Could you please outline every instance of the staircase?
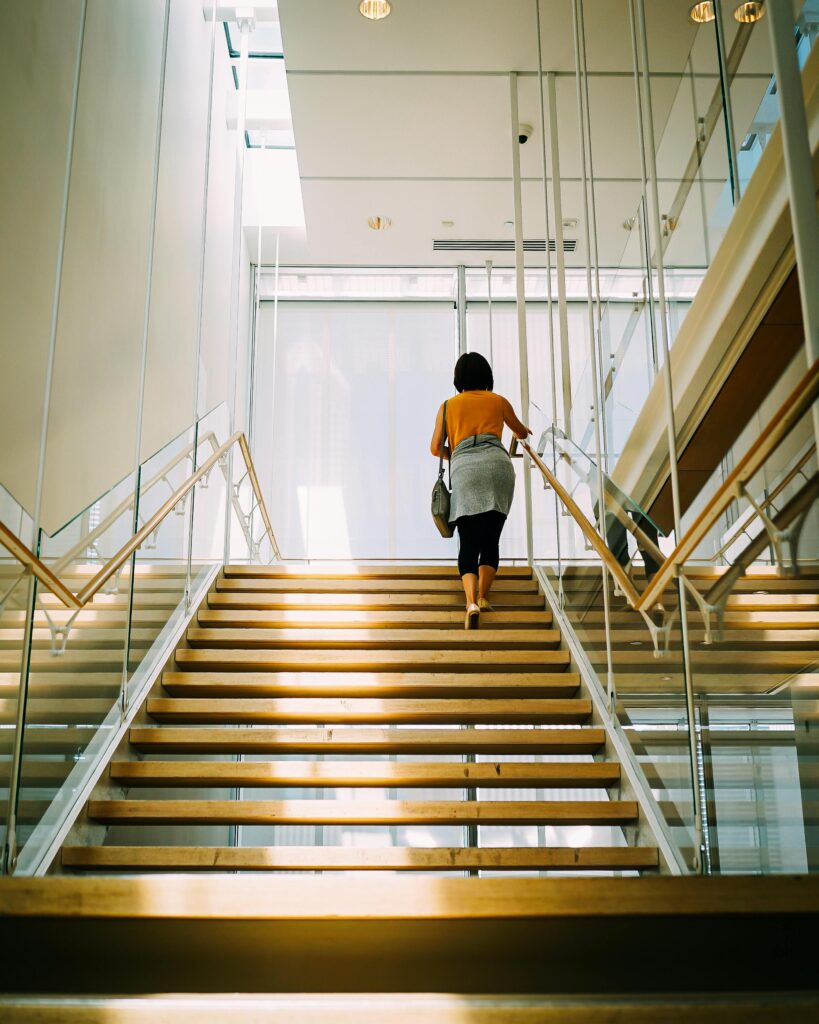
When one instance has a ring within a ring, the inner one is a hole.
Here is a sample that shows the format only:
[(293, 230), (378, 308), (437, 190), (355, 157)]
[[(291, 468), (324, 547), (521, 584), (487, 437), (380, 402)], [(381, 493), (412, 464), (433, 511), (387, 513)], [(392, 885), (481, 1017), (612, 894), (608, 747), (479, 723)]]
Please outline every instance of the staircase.
[(636, 800), (622, 798), (620, 765), (612, 759), (605, 730), (598, 721), (529, 568), (502, 568), (479, 631), (464, 631), (462, 587), (453, 569), (442, 567), (361, 567), (352, 574), (283, 567), (227, 566), (205, 603), (84, 811), (84, 821), (62, 849), (62, 870), (69, 872), (235, 871), (634, 872), (658, 870), (656, 848), (634, 844), (640, 817)]

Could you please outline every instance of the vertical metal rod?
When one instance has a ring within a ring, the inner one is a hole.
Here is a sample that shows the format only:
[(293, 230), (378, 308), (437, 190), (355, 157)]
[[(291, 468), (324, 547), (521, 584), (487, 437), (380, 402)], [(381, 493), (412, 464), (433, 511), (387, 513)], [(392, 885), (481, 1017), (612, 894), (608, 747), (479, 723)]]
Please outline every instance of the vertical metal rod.
[[(279, 292), (280, 250), (280, 234), (277, 230), (275, 248), (274, 285), (273, 316), (273, 351), (271, 376), (272, 382), (270, 408), (272, 445), (275, 439), (275, 400), (277, 373), (278, 327)], [(281, 561), (282, 555), (271, 538), (273, 546), (273, 557)]]
[[(152, 289), (161, 148), (170, 12), (170, 0), (166, 0), (164, 19), (157, 112), (148, 244), (148, 251), (141, 354), (134, 455), (134, 495), (132, 529), (135, 535), (139, 530), (139, 517), (142, 443), (142, 431), (144, 415)], [(128, 688), (131, 634), (137, 558), (138, 553), (135, 549), (129, 560), (130, 570), (128, 582), (128, 614), (125, 627), (124, 649), (120, 697), (120, 712), (124, 716), (128, 707)]]
[(563, 429), (568, 437), (572, 436), (571, 416), (572, 396), (570, 350), (565, 265), (562, 200), (555, 78), (554, 72), (547, 72), (551, 173), (555, 223), (555, 241), (560, 339), (562, 397), (563, 407)]
[[(789, 5), (772, 3), (767, 5), (770, 36), (780, 115), (780, 128), (788, 187), (801, 306), (804, 328), (807, 365), (811, 366), (819, 357), (819, 220), (816, 209), (816, 186), (813, 174), (812, 156), (800, 74), (794, 39), (794, 23)], [(819, 403), (814, 403), (812, 411), (815, 438), (819, 446)]]
[[(585, 236), (586, 262), (587, 304), (590, 364), (592, 376), (593, 419), (596, 461), (597, 489), (597, 513), (600, 535), (607, 540), (606, 515), (606, 497), (602, 454), (600, 369), (598, 364), (594, 325), (594, 305), (592, 295), (592, 277), (589, 202), (587, 186), (588, 176), (585, 132), (583, 128), (583, 102), (581, 84), (580, 23), (578, 5), (578, 0), (573, 0), (573, 26), (578, 114), (581, 125), (580, 141), (581, 175), (584, 214), (583, 219)], [(601, 559), (601, 576), (603, 593), (605, 638), (607, 666), (607, 694), (610, 711), (614, 714), (616, 709), (616, 696), (611, 639), (611, 619), (608, 569)]]
[[(31, 519), (32, 523), (31, 545), (40, 556), (39, 542), (51, 396), (55, 358), (70, 188), (87, 8), (87, 0), (82, 0), (79, 15), (72, 95), (69, 114), (60, 219), (58, 231), (52, 304), (46, 365), (45, 370), (37, 473)], [(26, 711), (27, 707), (33, 626), (36, 598), (36, 579), (31, 575), (27, 581), (26, 616), (22, 639), (20, 676), (19, 680), (13, 745), (9, 775), (7, 821), (1, 871), (9, 874), (13, 872), (17, 856), (16, 830)]]
[(487, 281), (487, 300), (488, 322), (489, 350), (489, 359), (490, 365), (494, 365), (493, 327), (492, 306), (492, 260), (486, 260), (485, 262)]
[[(661, 241), (662, 235), (657, 178), (656, 155), (650, 82), (650, 68), (645, 20), (645, 0), (629, 0), (630, 6), (636, 4), (636, 23), (639, 45), (639, 55), (642, 59), (642, 76), (644, 120), (644, 137), (650, 181), (649, 193), (655, 241), (654, 251), (658, 278), (658, 294), (663, 355), (663, 374), (666, 410), (666, 420), (675, 538), (681, 538), (681, 521), (676, 430), (670, 358), (670, 348), (664, 275), (664, 258)], [(695, 817), (694, 856), (694, 871), (701, 871), (704, 864), (702, 855), (704, 798), (700, 787), (698, 738), (687, 617), (686, 597), (682, 580), (677, 578), (686, 704)]]
[[(737, 158), (738, 152), (736, 144), (731, 93), (731, 84), (727, 67), (723, 14), (721, 0), (714, 0), (714, 18), (720, 87), (722, 98), (730, 181), (733, 204), (735, 205), (739, 202), (741, 195)], [(765, 7), (776, 7), (776, 0), (772, 3)]]
[[(211, 142), (216, 31), (216, 5), (214, 1), (211, 16), (211, 37), (205, 137), (203, 193), (197, 298), (197, 319), (195, 343), (192, 423), (193, 437), (192, 472), (196, 472), (198, 461), (199, 393), (200, 381), (202, 336), (204, 317), (204, 280), (205, 276)], [(192, 585), (192, 557), (194, 544), (195, 504), (196, 487), (189, 494), (188, 515), (188, 547), (186, 577), (186, 611), (190, 608)]]
[[(516, 299), (519, 355), (521, 415), (525, 423), (529, 417), (529, 396), (524, 261), (521, 186), (517, 72), (511, 72), (509, 76), (514, 207), (515, 237)], [(524, 453), (523, 466), (526, 524), (527, 558), (529, 565), (533, 563), (533, 524), (531, 490), (531, 459)]]
[[(229, 436), (235, 432), (240, 299), (243, 197), (245, 150), (247, 79), (249, 48), (249, 36), (255, 25), (251, 16), (239, 19), (240, 46), (239, 86), (237, 100), (236, 156), (234, 178), (233, 239), (230, 293), (230, 303), (228, 393)], [(233, 447), (227, 457), (227, 487), (224, 518), (224, 562), (229, 563), (231, 546), (231, 520), (233, 485)]]
[(465, 265), (458, 265), (457, 270), (457, 279), (456, 283), (457, 291), (456, 297), (457, 311), (458, 345), (458, 349), (459, 355), (466, 353), (468, 349), (467, 326), (466, 303)]
[[(257, 213), (259, 220), (257, 239), (257, 258), (254, 279), (253, 310), (248, 365), (247, 398), (247, 434), (249, 446), (253, 451), (255, 407), (255, 369), (257, 333), (260, 315), (261, 297), (262, 237), (263, 233), (261, 212), (258, 208)], [(255, 505), (251, 504), (249, 529), (251, 540), (255, 535), (254, 517)], [(262, 159), (267, 147), (267, 130), (262, 133), (262, 143), (261, 147)], [(253, 561), (253, 549), (251, 544), (248, 560)], [(257, 194), (257, 204), (259, 198)]]
[[(552, 425), (556, 428), (558, 421), (557, 386), (557, 370), (555, 358), (555, 345), (553, 315), (552, 269), (550, 242), (551, 234), (548, 189), (547, 155), (546, 148), (546, 123), (543, 87), (543, 68), (540, 5), (540, 0), (535, 0), (538, 65), (538, 88), (539, 114), (541, 133), (541, 169), (543, 192), (546, 244), (548, 336), (550, 367), (550, 378)], [(554, 504), (557, 568), (557, 575), (559, 582), (559, 589), (562, 595), (562, 565), (560, 535), (560, 511), (557, 493), (553, 492)], [(555, 440), (553, 436), (552, 453), (552, 472), (557, 478), (557, 457)], [(553, 191), (557, 184), (553, 182)]]
[[(578, 29), (577, 33), (578, 41), (577, 51), (580, 61), (579, 83), (582, 87), (581, 131), (585, 133), (585, 141), (588, 163), (588, 178), (583, 182), (588, 199), (588, 208), (590, 215), (590, 229), (587, 235), (591, 241), (591, 263), (594, 273), (595, 295), (594, 306), (597, 312), (597, 326), (595, 334), (598, 353), (599, 385), (601, 395), (600, 408), (602, 444), (601, 454), (605, 472), (609, 470), (608, 445), (609, 435), (607, 421), (606, 398), (604, 387), (604, 380), (606, 376), (603, 341), (603, 320), (598, 251), (594, 167), (586, 53), (584, 10), (583, 0), (577, 0)], [(589, 303), (592, 299), (590, 294)]]

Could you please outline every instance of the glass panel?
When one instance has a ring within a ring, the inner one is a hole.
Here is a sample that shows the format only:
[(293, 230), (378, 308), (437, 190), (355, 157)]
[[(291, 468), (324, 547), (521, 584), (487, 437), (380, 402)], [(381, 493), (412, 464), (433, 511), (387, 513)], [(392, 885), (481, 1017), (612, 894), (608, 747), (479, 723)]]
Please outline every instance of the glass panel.
[[(129, 689), (133, 689), (135, 676), (141, 679), (140, 666), (146, 657), (150, 658), (153, 649), (174, 611), (184, 601), (187, 578), (187, 561), (190, 505), (191, 499), (189, 494), (175, 505), (137, 551), (123, 572), (130, 598), (131, 615), (128, 668)], [(194, 431), (188, 429), (143, 463), (140, 470), (139, 512), (137, 526), (139, 530), (162, 510), (175, 491), (181, 487), (193, 472)]]
[[(196, 485), (193, 500), (193, 523), (191, 553), (191, 572), (194, 577), (201, 575), (216, 563), (220, 564), (224, 561), (225, 540), (225, 507), (227, 496), (227, 457), (222, 457)], [(197, 466), (201, 466), (227, 441), (229, 434), (229, 417), (227, 405), (221, 404), (202, 418), (198, 425), (197, 450)]]
[[(702, 772), (707, 791), (708, 833), (713, 869), (723, 872), (799, 872), (819, 870), (819, 821), (816, 813), (818, 746), (814, 734), (819, 701), (819, 638), (816, 595), (819, 570), (819, 482), (813, 424), (809, 413), (798, 423), (715, 524), (684, 568), (702, 597), (690, 614), (697, 710), (700, 721)], [(706, 500), (713, 496), (806, 372), (805, 358), (801, 352), (708, 482), (685, 520), (692, 521)], [(750, 500), (769, 517), (773, 533), (768, 533)]]
[[(0, 846), (5, 843), (10, 779), (21, 673), (24, 634), (29, 602), (29, 579), (22, 574), (20, 564), (0, 544)], [(22, 508), (4, 488), (0, 487), (0, 522), (30, 546), (31, 540), (31, 521)], [(20, 809), (21, 816), (26, 817), (30, 812), (31, 794), (26, 790), (20, 797), (24, 802)]]
[[(17, 838), (21, 850), (46, 815), (56, 814), (71, 803), (74, 789), (65, 785), (70, 776), (77, 779), (92, 763), (119, 723), (118, 704), (122, 687), (130, 606), (130, 568), (126, 563), (78, 613), (65, 608), (57, 597), (38, 587), (36, 627), (32, 639), (31, 665), (21, 767), (20, 792), (35, 810), (20, 821)], [(52, 536), (41, 533), (40, 556), (73, 592), (79, 593), (133, 534), (135, 477), (132, 473)]]

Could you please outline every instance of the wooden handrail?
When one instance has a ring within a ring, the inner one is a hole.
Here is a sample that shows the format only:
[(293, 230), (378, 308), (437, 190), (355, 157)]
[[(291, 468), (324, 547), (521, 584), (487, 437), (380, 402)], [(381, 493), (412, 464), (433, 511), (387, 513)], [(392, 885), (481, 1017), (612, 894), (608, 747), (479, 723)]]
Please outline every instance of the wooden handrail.
[(769, 423), (710, 500), (660, 568), (640, 598), (636, 608), (641, 610), (652, 605), (659, 600), (666, 586), (704, 538), (731, 501), (741, 497), (743, 484), (749, 481), (761, 468), (765, 461), (808, 411), (819, 396), (819, 359), (809, 369)]
[[(804, 467), (816, 453), (816, 445), (814, 441), (808, 448), (797, 462), (785, 475), (773, 489), (765, 494), (764, 498), (759, 500), (759, 504), (765, 506), (766, 510), (771, 506), (773, 502), (800, 473)], [(746, 519), (735, 524), (736, 528), (733, 533), (712, 556), (714, 562), (722, 557), (729, 548), (733, 546), (757, 516), (756, 509), (749, 509), (750, 513)]]
[(569, 512), (585, 536), (614, 578), (630, 605), (636, 608), (640, 599), (640, 595), (629, 577), (598, 532), (585, 516), (572, 497), (531, 447), (527, 440), (520, 443)]
[[(17, 536), (0, 522), (0, 542), (17, 560), (23, 567), (25, 571), (30, 571), (41, 583), (61, 600), (66, 607), (77, 610), (83, 606), (78, 599), (52, 571), (49, 567), (38, 558)], [(20, 576), (17, 582), (24, 577)]]
[(210, 457), (184, 482), (76, 595), (18, 538), (0, 523), (0, 542), (25, 568), (33, 573), (42, 584), (59, 598), (66, 607), (76, 610), (83, 608), (157, 528), (174, 507), (189, 493), (196, 484), (234, 444), (238, 443), (245, 461), (247, 471), (265, 527), (275, 554), (280, 557), (278, 548), (255, 470), (247, 441), (243, 432), (239, 431), (214, 451)]

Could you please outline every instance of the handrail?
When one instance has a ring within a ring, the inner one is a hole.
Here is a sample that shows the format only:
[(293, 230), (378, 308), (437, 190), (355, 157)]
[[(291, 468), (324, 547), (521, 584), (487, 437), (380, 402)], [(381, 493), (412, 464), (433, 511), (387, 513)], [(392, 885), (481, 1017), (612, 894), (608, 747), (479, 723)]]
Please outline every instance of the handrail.
[[(816, 445), (813, 441), (796, 463), (764, 498), (756, 500), (758, 505), (767, 509), (773, 506), (774, 501), (798, 475), (806, 476), (802, 471), (804, 467), (816, 453)], [(711, 557), (716, 561), (723, 557), (728, 550), (736, 543), (741, 535), (746, 532), (751, 523), (758, 517), (758, 510), (752, 506), (746, 519), (736, 523), (736, 529)]]
[(636, 609), (640, 596), (628, 575), (597, 531), (585, 516), (570, 494), (556, 478), (526, 440), (520, 443), (574, 519), (584, 535), (611, 573), (630, 605)]
[[(133, 507), (137, 497), (134, 490), (130, 488), (128, 495), (116, 506), (91, 530), (53, 563), (49, 568), (55, 577), (74, 561), (76, 557), (92, 545), (100, 537), (105, 534), (111, 525), (119, 520), (122, 515)], [(219, 446), (215, 432), (209, 431), (195, 442), (191, 442), (182, 449), (149, 480), (140, 485), (140, 496), (147, 494), (153, 487), (164, 479), (171, 486), (166, 476), (178, 465), (185, 460), (205, 442), (210, 442), (213, 451)], [(26, 563), (20, 573), (12, 582), (0, 599), (0, 607), (18, 584), (25, 576), (30, 566)], [(12, 539), (14, 535), (6, 531), (7, 538)]]
[(164, 519), (235, 443), (239, 444), (264, 525), (277, 558), (280, 554), (253, 463), (246, 437), (242, 431), (238, 431), (212, 453), (210, 457), (180, 486), (79, 592), (75, 594), (13, 533), (0, 522), (0, 543), (69, 608), (80, 611), (157, 528)]
[(732, 500), (742, 497), (744, 486), (759, 470), (769, 456), (809, 410), (819, 395), (819, 360), (816, 360), (751, 447), (741, 459), (660, 567), (635, 606), (639, 612), (656, 602), (670, 581), (704, 538)]
[(38, 558), (17, 536), (0, 522), (0, 543), (20, 562), (24, 569), (24, 574), (17, 578), (17, 582), (24, 578), (25, 572), (29, 571), (46, 587), (53, 593), (69, 608), (79, 610), (82, 606), (78, 599), (52, 571), (49, 567)]

